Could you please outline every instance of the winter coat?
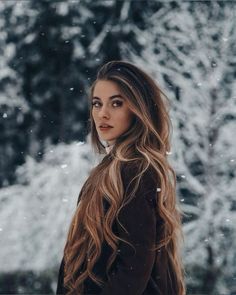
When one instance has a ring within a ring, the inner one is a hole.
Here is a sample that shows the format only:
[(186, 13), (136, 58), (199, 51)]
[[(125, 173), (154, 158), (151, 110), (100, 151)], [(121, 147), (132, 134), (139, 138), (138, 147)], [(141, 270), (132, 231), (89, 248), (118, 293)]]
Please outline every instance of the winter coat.
[[(136, 253), (131, 246), (126, 243), (119, 241), (118, 253), (109, 273), (109, 280), (106, 274), (106, 264), (109, 257), (112, 252), (112, 248), (104, 241), (101, 254), (93, 269), (93, 272), (104, 279), (106, 284), (101, 288), (89, 278), (84, 282), (84, 294), (117, 295), (146, 295), (144, 294), (156, 295), (160, 294), (159, 288), (158, 275), (155, 271), (154, 263), (156, 256), (156, 251), (150, 251), (150, 248), (154, 245), (157, 238), (158, 218), (155, 210), (156, 204), (156, 195), (158, 184), (154, 175), (149, 168), (142, 176), (137, 192), (130, 202), (122, 208), (118, 216), (120, 222), (128, 232), (126, 232), (116, 221), (113, 227), (115, 234), (132, 244), (135, 247)], [(125, 191), (130, 182), (137, 173), (137, 170), (133, 164), (129, 165), (125, 164), (124, 169), (120, 170)], [(56, 294), (67, 294), (63, 284), (63, 280), (64, 260), (62, 259), (58, 277), (58, 282)], [(107, 203), (105, 210), (109, 209)], [(133, 188), (131, 184), (130, 189)]]

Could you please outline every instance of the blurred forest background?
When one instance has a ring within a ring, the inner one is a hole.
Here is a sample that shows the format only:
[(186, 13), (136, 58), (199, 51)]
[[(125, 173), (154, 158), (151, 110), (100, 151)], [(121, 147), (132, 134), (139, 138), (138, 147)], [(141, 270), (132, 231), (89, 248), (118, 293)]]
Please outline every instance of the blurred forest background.
[(120, 59), (134, 62), (152, 75), (171, 101), (171, 117), (173, 125), (172, 148), (168, 156), (177, 174), (177, 189), (181, 206), (185, 213), (184, 222), (185, 243), (183, 251), (188, 294), (236, 295), (236, 180), (235, 176), (236, 164), (236, 1), (95, 1), (91, 0), (75, 1), (7, 1), (1, 0), (0, 6), (0, 205), (0, 293), (18, 293), (51, 294), (55, 291), (59, 264), (62, 256), (68, 226), (75, 208), (79, 191), (89, 172), (99, 159), (91, 150), (88, 133), (88, 91), (98, 68), (107, 61)]

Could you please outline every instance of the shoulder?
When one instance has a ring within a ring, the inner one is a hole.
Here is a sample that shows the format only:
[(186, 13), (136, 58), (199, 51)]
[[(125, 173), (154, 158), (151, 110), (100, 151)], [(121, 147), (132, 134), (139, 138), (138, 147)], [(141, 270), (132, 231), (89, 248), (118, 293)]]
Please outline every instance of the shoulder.
[[(132, 192), (136, 185), (136, 189), (135, 193), (136, 197), (144, 197), (148, 200), (153, 204), (155, 204), (156, 199), (156, 195), (158, 184), (157, 173), (156, 173), (154, 168), (150, 166), (143, 172), (142, 173), (143, 168), (141, 163), (137, 160), (138, 161), (129, 162), (122, 165), (121, 174), (123, 184), (125, 193), (128, 194)], [(138, 180), (140, 182), (137, 184)]]
[(157, 181), (156, 173), (154, 168), (150, 165), (146, 168), (145, 169), (142, 167), (145, 167), (145, 164), (142, 164), (141, 161), (137, 160), (134, 161), (125, 163), (122, 163), (121, 168), (121, 175), (123, 179), (123, 182), (126, 183), (128, 178), (129, 180), (136, 177), (136, 176), (140, 175), (140, 180), (143, 182), (151, 182), (156, 183)]

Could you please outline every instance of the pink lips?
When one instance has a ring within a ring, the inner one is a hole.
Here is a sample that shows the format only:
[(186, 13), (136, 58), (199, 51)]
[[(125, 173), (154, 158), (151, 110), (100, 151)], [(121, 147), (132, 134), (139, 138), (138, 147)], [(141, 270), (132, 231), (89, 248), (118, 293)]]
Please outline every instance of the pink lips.
[(102, 131), (106, 131), (110, 129), (110, 128), (114, 128), (110, 126), (106, 127), (101, 127), (100, 125), (99, 129)]

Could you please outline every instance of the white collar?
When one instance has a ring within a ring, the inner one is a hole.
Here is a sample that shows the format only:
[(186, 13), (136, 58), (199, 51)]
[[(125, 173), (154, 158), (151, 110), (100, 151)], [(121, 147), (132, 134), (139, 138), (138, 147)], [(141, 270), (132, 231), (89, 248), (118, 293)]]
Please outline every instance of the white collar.
[(105, 148), (107, 154), (111, 151), (114, 146), (114, 143), (113, 145), (107, 146)]

